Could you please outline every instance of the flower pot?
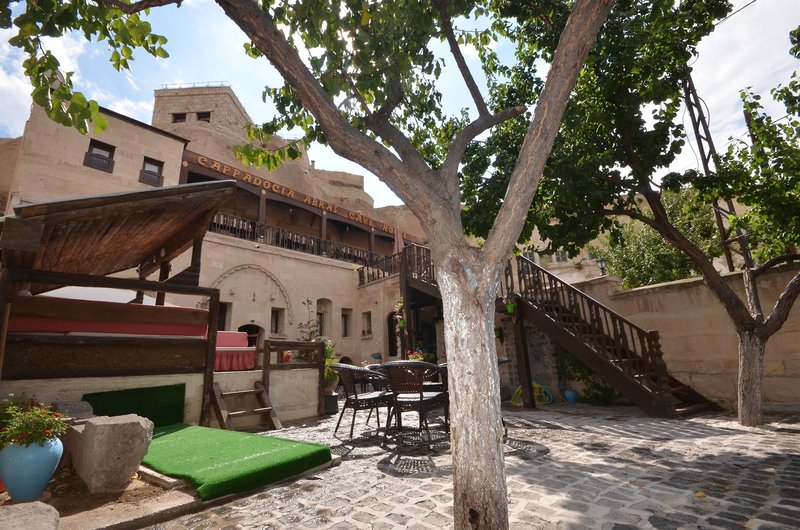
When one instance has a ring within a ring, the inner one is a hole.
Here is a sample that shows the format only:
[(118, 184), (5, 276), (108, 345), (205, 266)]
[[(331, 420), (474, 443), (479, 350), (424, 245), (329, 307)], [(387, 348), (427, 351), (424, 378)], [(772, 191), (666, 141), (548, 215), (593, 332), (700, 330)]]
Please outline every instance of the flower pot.
[(404, 329), (406, 326), (406, 321), (403, 319), (399, 319), (397, 322), (397, 324), (400, 329)]
[(508, 313), (513, 315), (515, 313), (516, 309), (516, 304), (512, 302), (510, 303), (506, 303), (506, 310)]
[(577, 403), (579, 397), (577, 392), (572, 390), (566, 390), (563, 394), (566, 401), (570, 403)]
[(6, 446), (0, 453), (0, 475), (12, 500), (16, 502), (34, 501), (40, 497), (56, 469), (63, 452), (63, 446), (59, 438), (54, 438), (42, 444), (31, 444), (27, 446), (10, 444)]

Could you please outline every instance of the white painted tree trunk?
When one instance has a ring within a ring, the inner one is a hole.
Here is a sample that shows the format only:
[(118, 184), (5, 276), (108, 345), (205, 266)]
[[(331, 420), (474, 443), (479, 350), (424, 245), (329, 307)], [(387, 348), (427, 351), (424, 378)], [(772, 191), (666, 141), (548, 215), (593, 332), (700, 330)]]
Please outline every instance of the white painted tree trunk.
[(495, 308), (496, 290), (499, 273), (490, 267), (470, 266), (463, 260), (451, 257), (446, 261), (437, 258), (437, 277), (443, 301), (450, 395), (451, 435), (454, 488), (454, 521), (456, 529), (476, 528), (497, 530), (508, 529), (508, 510), (503, 455), (503, 431), (500, 410), (499, 378), (493, 329)]
[(764, 338), (747, 331), (738, 331), (739, 351), (738, 396), (738, 419), (740, 424), (746, 426), (756, 426), (762, 423), (762, 388), (763, 366), (766, 342)]

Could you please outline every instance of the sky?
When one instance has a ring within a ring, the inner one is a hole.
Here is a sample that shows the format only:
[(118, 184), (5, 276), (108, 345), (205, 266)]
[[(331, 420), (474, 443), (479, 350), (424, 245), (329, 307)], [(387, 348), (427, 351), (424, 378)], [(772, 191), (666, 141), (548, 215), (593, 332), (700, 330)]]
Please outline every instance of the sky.
[[(104, 43), (88, 43), (79, 34), (48, 41), (47, 46), (61, 60), (64, 71), (73, 71), (76, 88), (106, 107), (147, 123), (151, 121), (154, 89), (180, 85), (229, 83), (254, 121), (259, 123), (272, 117), (271, 105), (262, 100), (263, 88), (281, 86), (281, 78), (264, 58), (252, 59), (243, 53), (244, 36), (212, 0), (185, 0), (179, 9), (172, 6), (152, 10), (149, 18), (155, 32), (167, 36), (170, 58), (158, 61), (140, 50), (129, 72), (116, 72), (108, 61), (109, 51)], [(717, 29), (699, 45), (699, 57), (693, 62), (693, 79), (699, 95), (707, 106), (712, 136), (719, 153), (725, 150), (730, 138), (744, 138), (746, 133), (739, 93), (745, 86), (762, 95), (766, 110), (779, 119), (786, 111), (770, 102), (768, 95), (771, 88), (787, 81), (793, 71), (800, 71), (800, 62), (789, 55), (788, 32), (800, 25), (800, 0), (734, 0), (733, 11), (741, 10), (718, 25)], [(22, 56), (8, 42), (12, 30), (0, 30), (0, 137), (14, 137), (22, 134), (30, 109), (30, 84), (22, 73)], [(373, 175), (357, 165), (335, 155), (329, 148), (314, 144), (309, 150), (309, 156), (320, 169), (351, 172), (365, 176), (365, 190), (374, 197), (377, 208), (402, 202)], [(442, 90), (445, 110), (455, 112), (469, 97), (449, 59)], [(681, 171), (701, 166), (692, 146), (687, 146), (670, 169)], [(474, 50), (466, 50), (465, 54), (479, 83), (481, 79)], [(680, 116), (687, 130), (691, 129), (688, 113)], [(505, 51), (499, 43), (497, 51), (502, 55)]]

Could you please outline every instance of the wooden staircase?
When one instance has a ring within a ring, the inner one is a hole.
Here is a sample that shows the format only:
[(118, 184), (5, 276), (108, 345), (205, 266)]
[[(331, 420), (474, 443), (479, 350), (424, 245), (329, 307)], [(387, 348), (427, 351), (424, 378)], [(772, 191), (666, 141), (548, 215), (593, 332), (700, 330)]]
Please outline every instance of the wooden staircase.
[[(217, 421), (221, 428), (229, 430), (236, 430), (233, 423), (234, 418), (247, 416), (260, 415), (262, 419), (261, 424), (270, 430), (282, 429), (282, 425), (270, 401), (267, 391), (262, 382), (254, 382), (254, 388), (234, 391), (222, 392), (218, 382), (214, 382), (211, 402)], [(244, 409), (230, 410), (227, 405), (226, 398), (246, 398), (253, 395), (258, 406)]]
[(719, 407), (685, 384), (670, 375), (663, 359), (657, 331), (647, 331), (520, 255), (517, 259), (517, 276), (515, 282), (510, 267), (507, 271), (506, 284), (513, 287), (510, 291), (517, 304), (519, 314), (535, 325), (601, 377), (621, 394), (651, 415), (663, 417), (681, 417), (704, 411), (715, 410)]
[[(701, 412), (720, 409), (717, 405), (669, 374), (662, 356), (658, 332), (645, 330), (524, 257), (516, 257), (516, 278), (510, 263), (506, 271), (505, 292), (516, 301), (518, 314), (550, 337), (603, 379), (620, 394), (652, 416), (678, 418)], [(429, 249), (411, 244), (403, 250), (401, 273), (401, 291), (404, 286), (440, 298)], [(505, 305), (498, 300), (498, 309), (505, 310)]]

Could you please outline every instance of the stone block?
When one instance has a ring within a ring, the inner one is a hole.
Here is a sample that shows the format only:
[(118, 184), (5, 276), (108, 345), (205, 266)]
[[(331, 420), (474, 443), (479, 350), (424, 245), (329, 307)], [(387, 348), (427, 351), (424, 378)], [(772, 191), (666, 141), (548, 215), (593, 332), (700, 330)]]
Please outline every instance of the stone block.
[(15, 504), (7, 504), (0, 506), (0, 528), (7, 530), (53, 530), (57, 529), (59, 522), (59, 513), (54, 507), (39, 501)]
[(72, 449), (73, 467), (80, 478), (85, 482), (90, 493), (105, 493), (122, 491), (129, 483), (146, 453), (153, 435), (153, 423), (148, 419), (132, 414), (119, 416), (102, 416), (91, 418), (82, 425), (75, 426), (71, 429), (70, 436), (79, 438), (80, 442), (70, 444)]
[(54, 410), (58, 411), (66, 418), (77, 420), (87, 419), (94, 416), (94, 412), (91, 403), (84, 401), (57, 401), (53, 403)]

